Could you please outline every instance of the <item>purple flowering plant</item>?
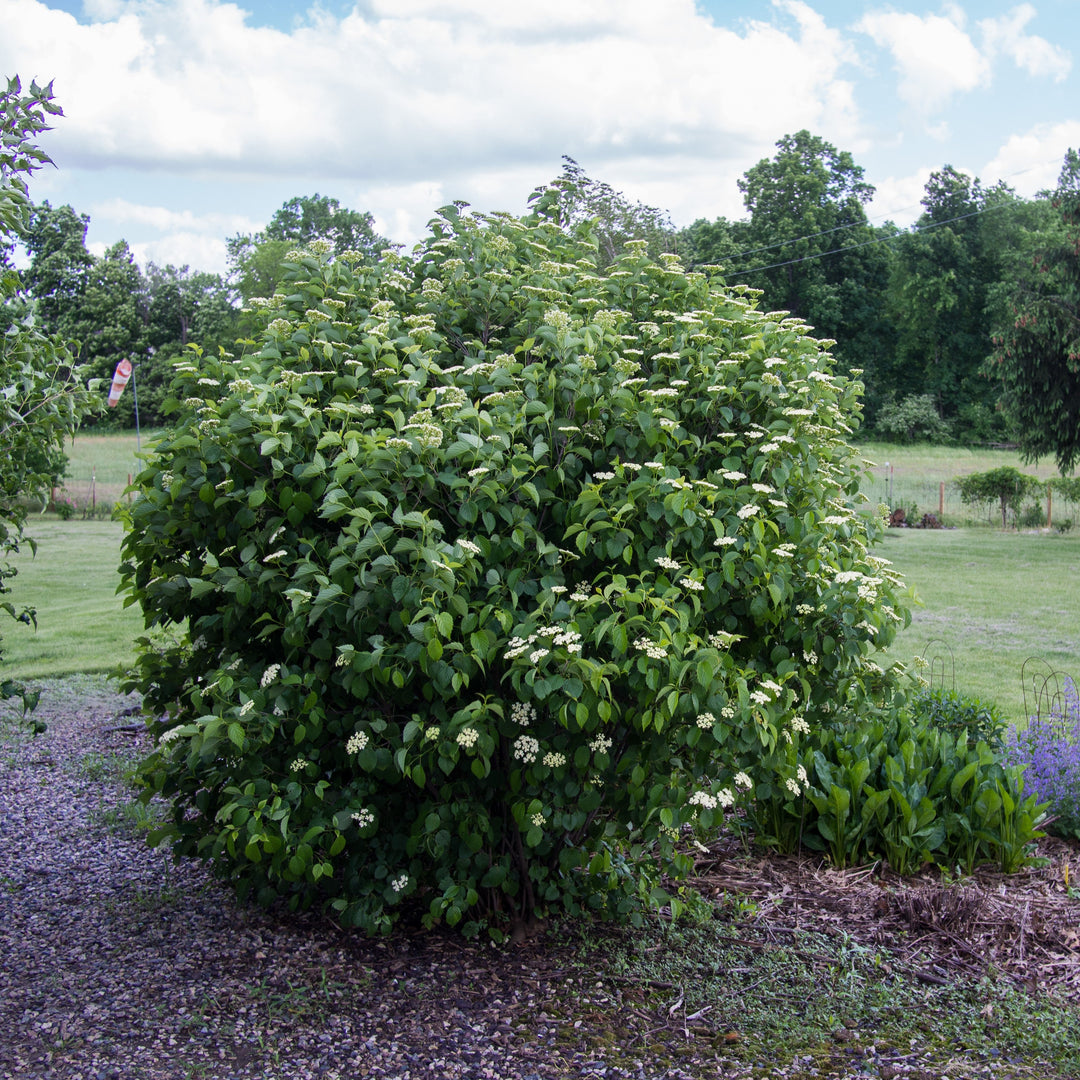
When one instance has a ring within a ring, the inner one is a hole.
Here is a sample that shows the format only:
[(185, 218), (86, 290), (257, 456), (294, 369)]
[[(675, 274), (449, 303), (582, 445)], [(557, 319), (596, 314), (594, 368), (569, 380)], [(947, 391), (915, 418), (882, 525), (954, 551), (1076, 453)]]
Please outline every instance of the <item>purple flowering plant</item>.
[(1050, 802), (1050, 816), (1045, 824), (1047, 831), (1059, 836), (1080, 839), (1080, 694), (1071, 678), (1066, 677), (1064, 688), (1064, 709), (1031, 718), (1027, 727), (1021, 731), (1014, 727), (1008, 733), (1005, 745), (1006, 760), (1010, 763), (1024, 766), (1025, 790), (1037, 793), (1040, 801)]

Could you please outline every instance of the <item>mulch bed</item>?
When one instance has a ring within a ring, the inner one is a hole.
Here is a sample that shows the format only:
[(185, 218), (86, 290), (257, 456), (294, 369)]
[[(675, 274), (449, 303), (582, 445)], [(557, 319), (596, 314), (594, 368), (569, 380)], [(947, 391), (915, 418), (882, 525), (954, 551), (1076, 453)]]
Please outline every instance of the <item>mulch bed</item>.
[(995, 969), (1031, 990), (1050, 991), (1075, 1004), (1080, 1004), (1080, 845), (1048, 836), (1037, 844), (1038, 863), (1009, 876), (985, 867), (948, 885), (936, 871), (903, 878), (876, 865), (848, 870), (832, 870), (817, 857), (743, 854), (734, 838), (722, 838), (698, 859), (692, 884), (713, 900), (733, 895), (754, 900), (759, 910), (753, 920), (766, 935), (809, 929), (846, 935), (859, 943), (885, 949), (895, 957), (894, 965), (929, 983), (941, 985), (958, 974), (978, 977)]

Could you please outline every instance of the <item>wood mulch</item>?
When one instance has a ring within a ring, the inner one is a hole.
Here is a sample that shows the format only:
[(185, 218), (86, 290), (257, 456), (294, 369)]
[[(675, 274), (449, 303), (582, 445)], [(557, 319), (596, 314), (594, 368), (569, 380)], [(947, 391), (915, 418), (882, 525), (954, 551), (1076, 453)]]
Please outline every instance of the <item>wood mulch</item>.
[(746, 854), (735, 839), (725, 836), (699, 857), (691, 884), (714, 902), (733, 896), (756, 904), (757, 912), (750, 918), (767, 936), (806, 929), (846, 936), (858, 943), (889, 951), (894, 967), (931, 984), (942, 985), (958, 975), (979, 977), (995, 970), (1030, 990), (1051, 991), (1067, 1001), (1080, 1004), (1080, 845), (1048, 836), (1038, 843), (1036, 864), (1009, 875), (984, 867), (956, 881), (945, 882), (938, 870), (902, 878), (877, 864), (845, 870), (831, 869), (819, 857)]

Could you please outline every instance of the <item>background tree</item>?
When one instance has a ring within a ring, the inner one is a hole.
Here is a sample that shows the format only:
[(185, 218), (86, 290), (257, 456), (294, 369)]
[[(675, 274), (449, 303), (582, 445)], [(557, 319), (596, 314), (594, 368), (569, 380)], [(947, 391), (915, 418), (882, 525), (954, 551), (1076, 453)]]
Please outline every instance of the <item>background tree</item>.
[(1007, 527), (1009, 513), (1016, 519), (1025, 500), (1043, 491), (1044, 486), (1037, 476), (1022, 473), (1014, 467), (1006, 466), (980, 473), (969, 474), (956, 481), (963, 503), (976, 505), (996, 502), (1000, 510), (1003, 529)]
[(861, 368), (871, 392), (878, 393), (879, 373), (893, 353), (894, 333), (878, 301), (887, 284), (892, 256), (890, 246), (875, 242), (896, 234), (892, 225), (871, 229), (863, 207), (875, 193), (849, 152), (839, 150), (821, 138), (804, 130), (779, 140), (777, 154), (754, 165), (738, 183), (750, 216), (748, 227), (738, 238), (747, 245), (731, 266), (727, 281), (744, 281), (763, 290), (766, 307), (786, 310), (811, 324), (819, 335), (834, 339), (842, 369)]
[(982, 436), (1005, 436), (1001, 424), (990, 424), (997, 388), (983, 375), (984, 362), (992, 347), (986, 314), (993, 288), (1013, 263), (1009, 256), (1023, 215), (1012, 213), (1024, 205), (1007, 186), (1000, 184), (986, 191), (976, 179), (947, 166), (931, 175), (922, 201), (924, 211), (913, 230), (898, 241), (888, 293), (888, 311), (897, 328), (895, 360), (887, 378), (896, 396), (931, 395), (942, 417), (981, 431)]
[(374, 231), (374, 219), (370, 213), (342, 207), (337, 199), (317, 194), (310, 196), (295, 197), (285, 202), (274, 214), (264, 230), (254, 234), (238, 234), (227, 241), (230, 276), (235, 287), (245, 301), (255, 296), (268, 297), (272, 295), (282, 272), (282, 265), (289, 250), (305, 246), (317, 238), (331, 242), (335, 256), (350, 251), (360, 252), (365, 263), (373, 263), (390, 242)]
[[(30, 606), (18, 608), (7, 598), (15, 569), (8, 559), (24, 540), (29, 498), (44, 496), (65, 470), (64, 444), (84, 415), (101, 401), (85, 387), (71, 351), (59, 337), (42, 333), (24, 299), (19, 274), (9, 266), (0, 270), (0, 386), (0, 595), (0, 609), (22, 622), (32, 622), (35, 614)], [(0, 94), (0, 247), (28, 236), (32, 210), (26, 178), (51, 159), (36, 145), (35, 138), (49, 128), (48, 118), (62, 113), (53, 100), (51, 84), (43, 89), (33, 82), (25, 95), (18, 77), (13, 77)], [(6, 680), (0, 686), (0, 696), (5, 697), (26, 693)]]
[(1060, 216), (1061, 228), (1058, 240), (1033, 256), (1029, 271), (1017, 285), (1011, 304), (1011, 320), (998, 327), (993, 339), (995, 348), (988, 365), (1000, 381), (1002, 406), (1015, 422), (1020, 449), (1028, 461), (1052, 454), (1063, 474), (1069, 472), (1080, 458), (1080, 155), (1071, 148), (1067, 153), (1052, 204)]
[(644, 240), (649, 257), (656, 259), (660, 254), (674, 249), (676, 232), (667, 212), (640, 202), (633, 202), (605, 182), (592, 179), (574, 159), (564, 155), (562, 173), (546, 188), (534, 193), (534, 201), (545, 189), (549, 195), (545, 205), (558, 205), (557, 219), (564, 228), (573, 229), (586, 225), (584, 234), (595, 241), (599, 269), (605, 269), (617, 259), (629, 240)]
[(47, 200), (32, 209), (28, 228), (23, 239), (30, 259), (29, 267), (23, 276), (23, 286), (35, 298), (37, 315), (44, 325), (69, 340), (76, 340), (82, 337), (81, 311), (94, 260), (86, 246), (85, 239), (90, 220), (89, 215), (77, 213), (70, 205), (54, 208)]

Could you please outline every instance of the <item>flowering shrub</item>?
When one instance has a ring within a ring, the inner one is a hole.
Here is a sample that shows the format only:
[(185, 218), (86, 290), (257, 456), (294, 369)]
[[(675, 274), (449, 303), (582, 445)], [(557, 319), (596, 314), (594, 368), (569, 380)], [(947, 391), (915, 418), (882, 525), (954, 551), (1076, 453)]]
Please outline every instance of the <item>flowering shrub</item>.
[(263, 900), (329, 901), (344, 923), (382, 933), (409, 899), (432, 921), (492, 930), (551, 908), (636, 918), (643, 905), (669, 901), (657, 882), (691, 869), (678, 844), (684, 830), (714, 828), (740, 788), (788, 779), (785, 747), (824, 715), (890, 698), (892, 679), (865, 659), (905, 619), (895, 575), (868, 551), (883, 523), (854, 511), (862, 463), (843, 439), (857, 410), (858, 385), (834, 375), (828, 350), (798, 320), (755, 310), (752, 293), (682, 269), (674, 255), (654, 264), (636, 244), (600, 275), (586, 234), (568, 234), (547, 217), (552, 200), (542, 196), (531, 218), (465, 216), (448, 206), (412, 259), (388, 253), (375, 268), (313, 248), (292, 254), (280, 292), (259, 305), (266, 328), (251, 356), (193, 357), (176, 369), (176, 420), (142, 473), (124, 545), (126, 586), (150, 627), (131, 685), (143, 692), (159, 746), (142, 767), (148, 786), (175, 801), (168, 839)]
[(1051, 817), (1046, 826), (1048, 831), (1060, 836), (1080, 839), (1080, 698), (1072, 679), (1067, 677), (1065, 681), (1065, 712), (1044, 717), (1033, 717), (1023, 731), (1011, 727), (1006, 740), (1006, 754), (1009, 761), (1025, 768), (1024, 775), (1027, 786), (1038, 793), (1040, 800), (1048, 803)]

